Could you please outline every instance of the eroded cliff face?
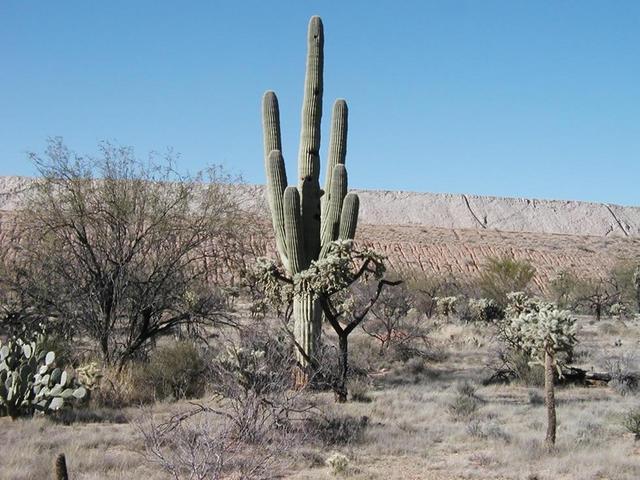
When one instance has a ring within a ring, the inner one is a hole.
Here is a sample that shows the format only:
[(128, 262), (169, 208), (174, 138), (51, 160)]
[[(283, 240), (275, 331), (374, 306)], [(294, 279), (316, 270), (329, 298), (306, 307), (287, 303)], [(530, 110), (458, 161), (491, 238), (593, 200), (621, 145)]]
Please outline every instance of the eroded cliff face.
[[(640, 207), (585, 202), (493, 197), (475, 195), (356, 190), (361, 199), (360, 224), (377, 225), (404, 225), (450, 229), (465, 229), (510, 232), (519, 232), (592, 236), (640, 236)], [(0, 210), (14, 210), (18, 204), (22, 194), (34, 179), (23, 177), (0, 177)], [(237, 188), (267, 213), (265, 187), (258, 185), (242, 185)]]
[[(358, 191), (361, 201), (361, 212), (357, 240), (373, 247), (388, 256), (391, 267), (415, 275), (452, 274), (458, 276), (475, 276), (488, 257), (507, 256), (530, 261), (537, 268), (536, 283), (542, 289), (559, 271), (570, 270), (582, 276), (604, 275), (617, 261), (624, 259), (640, 259), (640, 208), (571, 201), (557, 201), (406, 192)], [(21, 197), (33, 179), (17, 177), (0, 177), (0, 210), (5, 210), (4, 221), (0, 221), (0, 243), (11, 228), (6, 214), (18, 206)], [(266, 225), (269, 219), (264, 187), (251, 185), (238, 186), (239, 194), (253, 201), (253, 207), (263, 211)], [(274, 241), (267, 226), (264, 234), (252, 239), (255, 254), (275, 256)]]

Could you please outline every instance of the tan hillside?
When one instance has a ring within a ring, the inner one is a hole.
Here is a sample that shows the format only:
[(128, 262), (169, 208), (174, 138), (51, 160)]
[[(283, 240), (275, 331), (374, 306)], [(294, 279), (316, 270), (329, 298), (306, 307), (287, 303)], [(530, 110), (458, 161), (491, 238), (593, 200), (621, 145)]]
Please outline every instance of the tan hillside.
[[(558, 271), (568, 269), (585, 276), (591, 276), (603, 273), (619, 260), (640, 257), (640, 207), (634, 207), (570, 201), (537, 200), (445, 194), (378, 191), (358, 191), (361, 199), (361, 215), (357, 239), (388, 255), (392, 268), (416, 273), (439, 274), (474, 275), (488, 256), (509, 256), (530, 261), (537, 269), (536, 283), (541, 287)], [(18, 204), (20, 196), (32, 180), (21, 177), (0, 177), (0, 211), (12, 211)], [(267, 217), (266, 201), (263, 186), (242, 185), (237, 188), (249, 198), (254, 198)], [(257, 254), (273, 254), (273, 238), (262, 237), (253, 239)], [(6, 217), (0, 224), (0, 234), (6, 234), (9, 227)]]

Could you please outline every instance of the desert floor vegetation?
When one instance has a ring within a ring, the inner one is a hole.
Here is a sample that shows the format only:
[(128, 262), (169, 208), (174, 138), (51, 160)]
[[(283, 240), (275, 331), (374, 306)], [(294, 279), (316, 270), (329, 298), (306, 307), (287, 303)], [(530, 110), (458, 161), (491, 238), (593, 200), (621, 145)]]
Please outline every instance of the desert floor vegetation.
[[(640, 476), (640, 452), (633, 433), (627, 429), (629, 413), (637, 409), (638, 401), (634, 388), (622, 391), (611, 385), (588, 386), (560, 384), (555, 392), (558, 409), (558, 441), (551, 453), (544, 446), (546, 419), (542, 389), (519, 383), (482, 385), (491, 376), (497, 345), (491, 328), (451, 318), (430, 330), (432, 348), (440, 350), (437, 360), (415, 357), (403, 361), (380, 358), (376, 341), (358, 330), (354, 337), (352, 362), (357, 364), (359, 387), (351, 389), (353, 397), (345, 404), (335, 404), (332, 392), (306, 392), (304, 402), (323, 414), (306, 421), (288, 442), (279, 444), (278, 456), (269, 460), (269, 470), (256, 478), (283, 476), (287, 478), (408, 478), (455, 479), (459, 478), (540, 479), (631, 479)], [(148, 453), (149, 422), (159, 425), (200, 405), (220, 406), (210, 384), (205, 394), (196, 399), (149, 403), (144, 407), (85, 409), (71, 418), (53, 416), (18, 419), (0, 418), (5, 446), (0, 461), (0, 478), (25, 479), (48, 478), (55, 455), (64, 451), (72, 479), (125, 478), (172, 478)], [(586, 369), (634, 370), (636, 358), (632, 355), (640, 338), (640, 321), (608, 318), (597, 324), (587, 316), (578, 318), (578, 347), (576, 364)], [(225, 417), (210, 413), (199, 427), (216, 431), (223, 427)], [(233, 457), (237, 463), (249, 452), (235, 453)], [(197, 459), (203, 452), (183, 451)]]

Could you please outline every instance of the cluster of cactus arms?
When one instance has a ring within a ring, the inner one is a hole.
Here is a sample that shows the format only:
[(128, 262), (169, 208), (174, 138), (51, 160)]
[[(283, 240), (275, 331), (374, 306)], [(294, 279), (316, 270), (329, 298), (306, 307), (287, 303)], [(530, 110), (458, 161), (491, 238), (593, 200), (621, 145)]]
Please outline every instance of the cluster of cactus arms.
[(65, 370), (55, 367), (55, 352), (43, 350), (41, 338), (35, 341), (27, 342), (20, 339), (12, 339), (4, 344), (0, 343), (0, 410), (13, 418), (33, 414), (36, 410), (45, 413), (58, 410), (69, 400), (84, 398), (87, 392), (84, 387), (76, 385), (74, 380)]
[[(265, 163), (268, 195), (277, 249), (284, 268), (292, 278), (306, 270), (311, 264), (327, 255), (333, 241), (354, 239), (360, 201), (355, 193), (347, 193), (347, 174), (345, 166), (348, 112), (345, 100), (338, 100), (334, 103), (324, 192), (320, 187), (320, 143), (323, 87), (323, 50), (324, 38), (322, 20), (316, 16), (311, 18), (308, 30), (308, 47), (298, 164), (298, 186), (288, 186), (282, 152), (278, 100), (274, 92), (266, 92), (263, 99), (263, 119)], [(297, 345), (298, 363), (307, 369), (315, 357), (320, 337), (322, 314), (318, 300), (311, 295), (298, 294), (293, 301), (294, 335)]]

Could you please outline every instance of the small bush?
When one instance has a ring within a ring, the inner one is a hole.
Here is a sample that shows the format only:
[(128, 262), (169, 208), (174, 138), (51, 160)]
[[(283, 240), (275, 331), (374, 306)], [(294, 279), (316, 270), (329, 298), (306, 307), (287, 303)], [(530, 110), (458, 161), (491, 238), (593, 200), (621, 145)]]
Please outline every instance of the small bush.
[(578, 430), (576, 434), (576, 443), (579, 445), (594, 445), (600, 443), (603, 432), (603, 428), (602, 425), (589, 421), (581, 421)]
[(544, 386), (544, 369), (542, 365), (536, 364), (531, 364), (532, 360), (530, 356), (524, 352), (520, 351), (511, 351), (507, 354), (509, 365), (517, 381), (523, 385), (534, 387), (540, 387)]
[(504, 318), (504, 311), (493, 299), (481, 298), (479, 299), (469, 299), (467, 313), (465, 320), (475, 322), (488, 322), (494, 320)]
[(502, 306), (506, 305), (507, 299), (507, 294), (510, 292), (525, 290), (535, 275), (536, 270), (531, 264), (525, 261), (511, 258), (496, 258), (492, 257), (487, 259), (487, 263), (483, 267), (480, 273), (478, 283), (483, 296), (495, 300), (498, 304)]
[(545, 402), (544, 397), (540, 394), (538, 390), (532, 389), (531, 388), (528, 392), (528, 401), (530, 405), (543, 405)]
[(348, 387), (348, 391), (350, 395), (352, 401), (363, 403), (369, 403), (373, 400), (369, 394), (370, 384), (366, 379), (357, 379), (350, 382)]
[(149, 386), (153, 389), (154, 395), (158, 400), (171, 399), (197, 398), (204, 394), (204, 375), (206, 368), (205, 362), (198, 348), (190, 341), (182, 340), (171, 344), (160, 346), (152, 353), (149, 363), (144, 369)]
[(307, 418), (304, 423), (304, 431), (313, 438), (317, 438), (323, 444), (328, 446), (357, 444), (362, 442), (369, 420), (367, 416), (356, 417), (349, 415), (342, 415), (330, 414), (326, 416), (312, 416)]
[(455, 397), (453, 401), (449, 403), (447, 410), (453, 420), (457, 421), (470, 418), (475, 414), (479, 407), (478, 399), (460, 394)]
[(501, 426), (493, 422), (484, 422), (477, 420), (471, 420), (467, 425), (466, 430), (469, 435), (476, 438), (501, 440), (507, 442), (511, 441), (511, 437), (504, 430)]
[(144, 364), (136, 363), (133, 362), (120, 371), (113, 367), (103, 368), (101, 377), (98, 385), (95, 389), (91, 391), (90, 401), (93, 407), (103, 408), (122, 408), (133, 405), (139, 406), (140, 405), (153, 403), (155, 400), (154, 392), (146, 377)]
[(638, 364), (638, 360), (635, 354), (628, 352), (620, 353), (622, 354), (602, 358), (599, 362), (611, 377), (609, 384), (615, 391), (622, 395), (632, 394), (636, 392), (640, 385), (640, 380), (637, 375)]
[(348, 457), (338, 452), (335, 452), (327, 458), (325, 463), (329, 466), (333, 475), (342, 475), (346, 473), (348, 467), (349, 461)]
[(635, 440), (640, 440), (640, 408), (635, 408), (628, 411), (624, 416), (622, 424), (629, 432), (634, 434)]
[(474, 415), (480, 406), (480, 400), (476, 395), (476, 387), (469, 382), (465, 381), (457, 384), (455, 388), (457, 393), (453, 400), (448, 404), (447, 409), (453, 420), (457, 421), (467, 419)]
[(456, 309), (457, 297), (453, 296), (449, 296), (447, 297), (434, 297), (433, 299), (435, 303), (435, 307), (437, 315), (448, 317), (456, 313)]

